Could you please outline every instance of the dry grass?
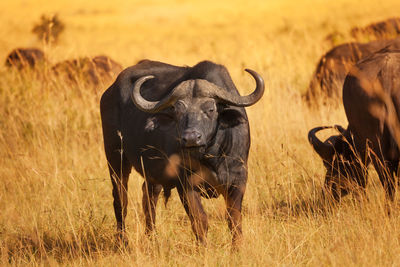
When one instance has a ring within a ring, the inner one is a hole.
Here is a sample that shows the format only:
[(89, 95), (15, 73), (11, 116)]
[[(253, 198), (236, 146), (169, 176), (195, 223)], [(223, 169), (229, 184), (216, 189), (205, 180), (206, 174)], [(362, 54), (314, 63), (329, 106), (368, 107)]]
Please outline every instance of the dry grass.
[[(108, 83), (91, 90), (83, 84), (69, 85), (50, 75), (38, 75), (28, 70), (24, 75), (0, 67), (0, 265), (93, 265), (98, 266), (135, 265), (144, 266), (197, 265), (218, 266), (235, 265), (258, 266), (284, 265), (387, 266), (400, 265), (400, 213), (395, 210), (389, 218), (386, 214), (383, 191), (373, 171), (367, 191), (368, 200), (360, 201), (349, 195), (339, 206), (332, 209), (320, 198), (324, 172), (322, 163), (306, 141), (307, 130), (318, 125), (346, 124), (343, 108), (310, 110), (301, 103), (300, 93), (305, 90), (318, 58), (329, 47), (323, 40), (327, 34), (336, 31), (344, 33), (344, 41), (350, 41), (348, 30), (355, 25), (362, 25), (396, 15), (400, 9), (399, 1), (330, 1), (315, 0), (250, 2), (244, 5), (241, 1), (203, 1), (199, 4), (176, 0), (167, 1), (95, 1), (86, 3), (76, 0), (42, 1), (1, 1), (0, 61), (4, 60), (8, 51), (16, 47), (41, 45), (30, 32), (32, 26), (42, 13), (58, 13), (65, 21), (66, 29), (57, 46), (44, 48), (53, 62), (73, 57), (106, 54), (127, 66), (146, 58), (182, 65), (192, 65), (203, 59), (209, 59), (227, 66), (241, 93), (249, 93), (254, 87), (252, 79), (242, 70), (246, 67), (256, 70), (264, 76), (267, 83), (267, 92), (261, 102), (248, 109), (252, 133), (252, 145), (249, 166), (249, 180), (244, 202), (244, 246), (238, 253), (230, 251), (230, 234), (224, 219), (225, 213), (223, 199), (203, 201), (209, 216), (209, 247), (197, 248), (188, 220), (175, 192), (166, 208), (160, 203), (157, 209), (157, 234), (150, 239), (144, 236), (144, 220), (141, 208), (141, 178), (136, 174), (131, 175), (129, 186), (129, 202), (127, 222), (130, 246), (127, 250), (114, 247), (115, 224), (112, 206), (111, 186), (103, 150), (99, 111), (99, 100)], [(49, 71), (45, 65), (41, 72)]]

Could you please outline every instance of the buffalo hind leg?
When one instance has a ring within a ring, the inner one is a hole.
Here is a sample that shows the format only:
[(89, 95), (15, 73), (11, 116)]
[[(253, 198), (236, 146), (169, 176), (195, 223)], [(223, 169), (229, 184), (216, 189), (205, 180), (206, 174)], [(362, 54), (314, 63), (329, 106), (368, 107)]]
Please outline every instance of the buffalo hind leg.
[(145, 217), (146, 226), (145, 233), (148, 234), (153, 231), (155, 227), (156, 213), (156, 207), (159, 195), (161, 191), (162, 187), (161, 185), (158, 185), (150, 183), (146, 181), (143, 184), (142, 188), (143, 194), (142, 204)]
[(231, 231), (232, 235), (232, 243), (234, 248), (236, 248), (240, 245), (242, 238), (242, 217), (241, 213), (242, 207), (242, 202), (245, 191), (246, 186), (244, 185), (237, 186), (233, 185), (228, 190), (224, 196), (226, 204), (227, 210), (227, 217), (228, 225)]
[(125, 234), (125, 220), (127, 213), (127, 204), (128, 202), (127, 197), (128, 183), (129, 175), (131, 171), (131, 166), (127, 159), (122, 155), (120, 158), (109, 162), (109, 170), (112, 182), (113, 190), (112, 189), (113, 197), (114, 201), (113, 202), (114, 210), (117, 223), (118, 239), (125, 243), (127, 242)]
[(395, 176), (397, 172), (398, 166), (399, 161), (390, 161), (386, 162), (381, 160), (374, 157), (373, 159), (373, 163), (375, 168), (377, 172), (381, 183), (389, 200), (393, 201), (394, 199), (396, 189), (395, 186)]
[(179, 187), (178, 190), (179, 196), (182, 203), (188, 216), (189, 216), (191, 222), (192, 228), (197, 240), (204, 245), (206, 245), (206, 241), (208, 228), (208, 221), (207, 216), (205, 212), (201, 203), (200, 194), (192, 188), (185, 188)]
[(391, 161), (387, 162), (388, 169), (389, 173), (389, 182), (392, 191), (391, 194), (391, 198), (389, 198), (393, 201), (395, 196), (396, 188), (397, 185), (396, 180), (398, 180), (398, 169), (399, 161), (397, 160), (393, 160), (395, 161)]

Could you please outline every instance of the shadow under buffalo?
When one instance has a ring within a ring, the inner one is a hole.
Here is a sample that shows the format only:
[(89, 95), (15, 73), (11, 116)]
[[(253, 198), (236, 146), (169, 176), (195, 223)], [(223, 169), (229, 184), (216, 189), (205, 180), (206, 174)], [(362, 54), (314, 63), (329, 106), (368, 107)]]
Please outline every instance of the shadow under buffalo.
[(9, 263), (18, 263), (21, 259), (25, 259), (29, 261), (33, 259), (46, 261), (46, 259), (54, 259), (59, 262), (62, 262), (66, 259), (70, 259), (80, 257), (90, 257), (99, 253), (121, 251), (128, 249), (115, 242), (115, 237), (112, 235), (106, 235), (93, 233), (88, 229), (82, 236), (75, 237), (73, 232), (69, 233), (64, 233), (59, 235), (55, 234), (50, 235), (46, 233), (30, 233), (4, 234), (0, 236), (1, 251), (0, 252), (3, 256), (3, 261), (6, 257)]
[(362, 206), (361, 203), (366, 201), (368, 203), (368, 199), (365, 194), (359, 192), (353, 191), (352, 196), (347, 196), (343, 199), (341, 201), (337, 201), (323, 189), (319, 192), (315, 193), (314, 197), (304, 196), (300, 196), (295, 199), (291, 201), (276, 200), (271, 206), (272, 213), (275, 218), (280, 218), (297, 217), (304, 216), (308, 217), (325, 216), (332, 215), (343, 202), (353, 202), (354, 206)]

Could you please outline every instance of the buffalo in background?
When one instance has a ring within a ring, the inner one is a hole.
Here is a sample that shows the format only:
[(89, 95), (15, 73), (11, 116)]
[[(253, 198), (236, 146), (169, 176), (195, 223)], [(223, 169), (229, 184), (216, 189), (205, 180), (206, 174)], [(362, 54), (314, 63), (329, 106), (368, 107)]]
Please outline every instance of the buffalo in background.
[[(396, 141), (395, 129), (393, 129), (390, 117), (399, 118), (400, 104), (400, 50), (384, 49), (357, 63), (347, 76), (343, 88), (343, 103), (349, 124), (347, 128), (335, 127), (340, 131), (339, 135), (331, 136), (324, 142), (320, 141), (316, 136), (317, 131), (332, 127), (317, 127), (309, 131), (308, 138), (314, 149), (322, 159), (326, 168), (325, 186), (336, 200), (348, 193), (351, 186), (364, 190), (367, 184), (367, 166), (372, 162), (379, 176), (380, 181), (389, 199), (393, 200), (396, 186), (395, 179), (398, 173), (398, 168), (400, 157), (400, 151)], [(389, 101), (383, 101), (384, 97), (390, 100), (394, 107), (388, 108), (386, 104)], [(387, 111), (397, 113), (392, 114)]]
[(38, 66), (47, 62), (45, 55), (43, 51), (37, 48), (17, 48), (13, 50), (12, 50), (8, 55), (5, 62), (6, 67), (11, 67), (20, 70), (27, 68), (34, 68)]
[(79, 81), (83, 81), (90, 84), (97, 85), (104, 83), (107, 83), (115, 79), (117, 75), (121, 72), (123, 68), (120, 64), (108, 57), (103, 55), (92, 57), (86, 57), (80, 58), (78, 59), (66, 60), (58, 63), (53, 66), (52, 70), (57, 76), (61, 77), (67, 81), (74, 84), (78, 83)]
[(363, 36), (369, 36), (371, 35), (378, 39), (392, 38), (400, 34), (400, 18), (394, 17), (396, 18), (391, 18), (383, 21), (372, 23), (364, 27), (353, 27), (350, 32), (351, 36), (352, 36), (357, 39)]
[(380, 50), (385, 48), (396, 49), (400, 49), (400, 37), (392, 40), (378, 40), (365, 43), (358, 43), (356, 42), (343, 44), (335, 47), (329, 51), (320, 59), (304, 97), (309, 104), (321, 102), (325, 104), (330, 103), (336, 103), (342, 98), (342, 87), (347, 74), (354, 64)]
[[(111, 83), (123, 69), (121, 65), (109, 57), (104, 55), (100, 55), (93, 57), (84, 57), (77, 59), (67, 60), (57, 63), (51, 67), (51, 72), (57, 76), (72, 84), (78, 84), (81, 80), (87, 84), (98, 86), (96, 85)], [(46, 64), (51, 65), (43, 51), (37, 48), (18, 48), (13, 50), (7, 57), (5, 63), (6, 67), (15, 68), (20, 71), (28, 68), (32, 69), (39, 74), (47, 74), (46, 68), (39, 68)]]

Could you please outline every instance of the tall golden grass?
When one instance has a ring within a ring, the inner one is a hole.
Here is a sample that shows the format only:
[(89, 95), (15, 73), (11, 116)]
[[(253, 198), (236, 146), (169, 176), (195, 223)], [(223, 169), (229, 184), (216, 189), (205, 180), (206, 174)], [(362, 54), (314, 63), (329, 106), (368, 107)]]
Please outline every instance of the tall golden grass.
[[(149, 239), (144, 234), (144, 221), (141, 205), (141, 186), (143, 179), (133, 172), (130, 179), (127, 224), (130, 246), (126, 248), (115, 248), (115, 222), (112, 205), (111, 185), (103, 149), (99, 107), (100, 96), (109, 84), (91, 88), (84, 83), (71, 85), (48, 73), (49, 66), (43, 66), (39, 74), (28, 70), (23, 73), (0, 68), (0, 265), (94, 265), (185, 266), (189, 265), (224, 266), (229, 265), (264, 266), (278, 265), (391, 266), (400, 265), (400, 214), (395, 207), (390, 217), (386, 214), (384, 193), (372, 169), (367, 190), (367, 201), (348, 196), (336, 207), (331, 208), (330, 203), (320, 200), (324, 171), (321, 161), (313, 151), (306, 138), (309, 128), (320, 125), (347, 124), (343, 108), (322, 107), (318, 109), (309, 109), (302, 103), (300, 95), (305, 90), (320, 55), (330, 47), (323, 38), (334, 30), (344, 33), (342, 42), (351, 41), (348, 31), (353, 27), (397, 15), (400, 10), (400, 1), (330, 1), (314, 0), (292, 1), (287, 0), (251, 1), (245, 4), (240, 1), (149, 1), (88, 1), (68, 0), (39, 1), (1, 1), (0, 48), (0, 61), (4, 61), (8, 51), (16, 47), (38, 46), (44, 49), (52, 63), (74, 57), (107, 54), (127, 67), (145, 58), (181, 65), (192, 65), (206, 58), (227, 66), (240, 92), (246, 94), (254, 88), (253, 80), (242, 70), (249, 67), (264, 75), (267, 86), (265, 95), (259, 103), (247, 109), (251, 125), (252, 145), (250, 153), (248, 186), (244, 201), (244, 242), (240, 251), (232, 253), (230, 241), (231, 237), (225, 219), (225, 206), (222, 199), (203, 200), (210, 222), (207, 248), (197, 246), (187, 217), (175, 191), (167, 207), (160, 202), (157, 208), (157, 233)], [(43, 13), (57, 13), (65, 21), (66, 29), (57, 46), (45, 46), (36, 40), (30, 29)]]

